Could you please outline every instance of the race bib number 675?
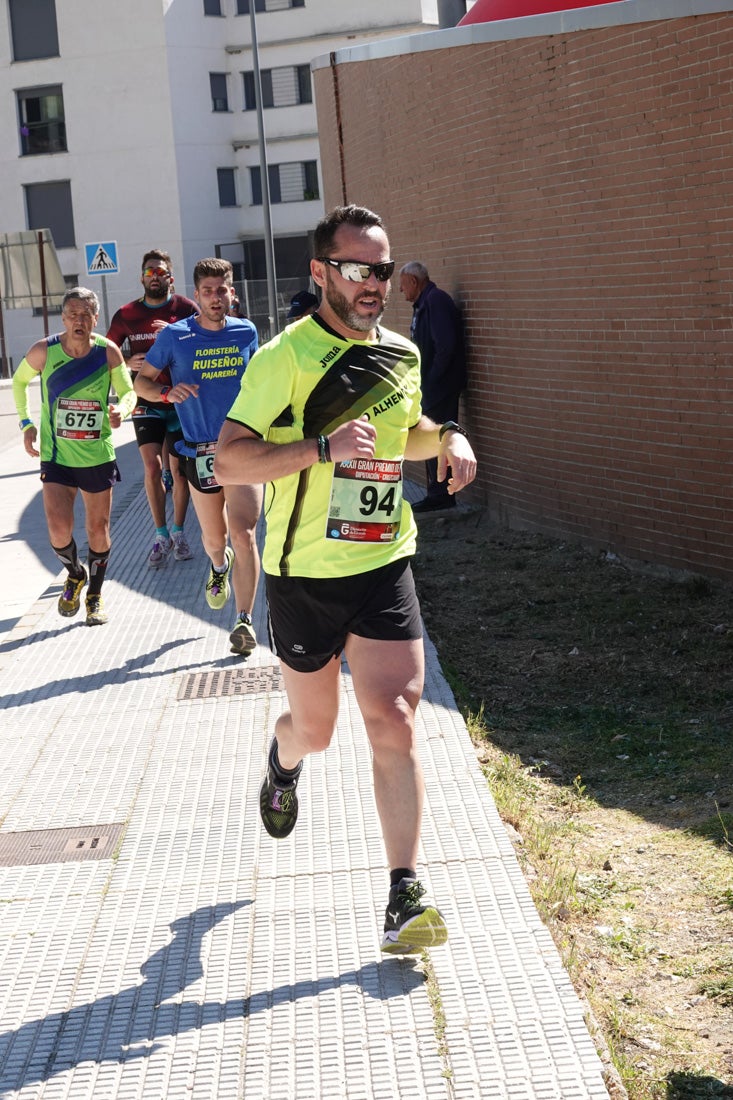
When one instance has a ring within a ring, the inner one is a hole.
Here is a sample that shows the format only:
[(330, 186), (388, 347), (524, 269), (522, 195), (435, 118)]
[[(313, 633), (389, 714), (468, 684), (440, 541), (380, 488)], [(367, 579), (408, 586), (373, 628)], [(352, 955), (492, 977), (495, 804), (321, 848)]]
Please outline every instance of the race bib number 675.
[(56, 433), (58, 437), (84, 441), (99, 439), (101, 434), (104, 418), (104, 410), (100, 402), (93, 400), (87, 400), (64, 398), (59, 398), (56, 410)]
[(402, 462), (397, 460), (355, 459), (335, 463), (325, 538), (356, 542), (390, 542), (397, 538), (402, 512)]

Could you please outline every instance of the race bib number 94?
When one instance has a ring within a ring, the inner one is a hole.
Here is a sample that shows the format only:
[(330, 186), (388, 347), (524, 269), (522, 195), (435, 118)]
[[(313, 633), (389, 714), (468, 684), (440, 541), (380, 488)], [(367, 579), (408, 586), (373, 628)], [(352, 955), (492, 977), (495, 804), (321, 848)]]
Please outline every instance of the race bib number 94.
[(397, 538), (402, 512), (402, 462), (373, 459), (354, 459), (335, 463), (325, 538), (356, 542), (390, 542)]
[(104, 410), (100, 402), (91, 400), (85, 400), (66, 398), (59, 398), (56, 410), (56, 433), (58, 437), (80, 441), (87, 441), (99, 439), (104, 421)]

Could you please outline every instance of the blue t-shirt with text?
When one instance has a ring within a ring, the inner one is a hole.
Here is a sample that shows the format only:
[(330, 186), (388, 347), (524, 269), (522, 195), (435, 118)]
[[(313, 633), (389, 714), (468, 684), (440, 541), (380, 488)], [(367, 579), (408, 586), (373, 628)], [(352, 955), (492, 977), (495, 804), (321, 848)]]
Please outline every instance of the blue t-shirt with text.
[(250, 320), (242, 318), (226, 317), (224, 328), (214, 331), (203, 328), (194, 317), (189, 317), (163, 328), (145, 357), (159, 372), (167, 367), (170, 373), (172, 385), (183, 383), (198, 385), (198, 397), (192, 396), (175, 406), (183, 430), (185, 442), (176, 445), (181, 454), (192, 456), (197, 452), (188, 445), (216, 441), (222, 425), (240, 389), (241, 380), (250, 359), (258, 347), (257, 330)]

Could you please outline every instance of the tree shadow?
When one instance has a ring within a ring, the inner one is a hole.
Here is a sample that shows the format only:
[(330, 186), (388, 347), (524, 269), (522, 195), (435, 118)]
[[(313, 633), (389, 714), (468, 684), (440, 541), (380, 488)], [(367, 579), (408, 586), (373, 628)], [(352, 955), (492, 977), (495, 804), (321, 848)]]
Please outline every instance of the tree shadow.
[[(217, 660), (206, 660), (178, 665), (173, 669), (167, 667), (145, 671), (146, 667), (154, 664), (160, 657), (176, 648), (200, 640), (199, 637), (181, 638), (162, 644), (153, 650), (129, 659), (121, 665), (92, 674), (84, 673), (75, 677), (51, 680), (23, 691), (3, 695), (0, 709), (4, 710), (70, 694), (83, 694), (95, 691), (101, 687), (124, 682), (148, 680), (198, 668), (208, 668), (239, 663), (237, 659), (228, 655)], [(24, 644), (50, 636), (50, 632), (45, 632), (34, 639), (22, 639), (18, 644)], [(0, 646), (0, 652), (4, 652), (13, 647), (14, 642)], [(61, 628), (57, 633), (70, 628)]]
[[(720, 825), (711, 835), (723, 844), (723, 826), (730, 831), (733, 794), (729, 761), (733, 713), (730, 670), (733, 633), (733, 588), (707, 580), (634, 569), (568, 541), (540, 534), (504, 530), (484, 515), (470, 535), (454, 525), (422, 529), (414, 570), (427, 628), (462, 711), (481, 716), (489, 743), (574, 796), (584, 791), (602, 806), (622, 808), (654, 824), (673, 829)], [(463, 578), (461, 615), (446, 615), (446, 601), (456, 584), (447, 562)], [(465, 630), (466, 618), (475, 625), (472, 631)]]
[(704, 1100), (704, 1098), (733, 1098), (733, 1084), (724, 1082), (715, 1077), (684, 1073), (672, 1072), (667, 1077), (667, 1100)]
[(342, 974), (291, 983), (225, 1002), (172, 1000), (204, 974), (201, 958), (202, 940), (222, 920), (251, 904), (250, 899), (200, 908), (170, 924), (172, 940), (149, 957), (139, 968), (144, 981), (96, 1000), (22, 1024), (19, 1028), (0, 1034), (0, 1089), (11, 1091), (49, 1079), (84, 1062), (126, 1062), (148, 1057), (162, 1045), (157, 1041), (212, 1024), (254, 1015), (275, 1005), (315, 997), (329, 990), (353, 985), (365, 995), (380, 1000), (405, 996), (425, 982), (414, 958), (381, 960)]

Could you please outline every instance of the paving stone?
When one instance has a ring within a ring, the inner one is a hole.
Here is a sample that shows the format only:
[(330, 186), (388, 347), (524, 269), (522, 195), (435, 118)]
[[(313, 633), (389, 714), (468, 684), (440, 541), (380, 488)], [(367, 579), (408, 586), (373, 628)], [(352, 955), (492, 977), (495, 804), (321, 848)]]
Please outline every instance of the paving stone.
[(0, 968), (0, 1093), (16, 1100), (57, 1097), (72, 1100), (282, 1098), (289, 1100), (397, 1100), (401, 1097), (607, 1100), (601, 1065), (583, 1019), (583, 1010), (534, 905), (429, 638), (425, 695), (419, 711), (418, 735), (427, 789), (420, 872), (446, 915), (451, 938), (430, 956), (444, 1023), (440, 1044), (420, 958), (382, 958), (378, 949), (389, 880), (372, 790), (370, 756), (347, 665), (342, 665), (342, 706), (336, 735), (327, 752), (308, 760), (299, 789), (301, 816), (293, 836), (277, 844), (261, 829), (257, 799), (273, 724), (285, 700), (281, 689), (185, 698), (186, 678), (246, 669), (272, 671), (262, 590), (253, 616), (260, 644), (246, 663), (228, 652), (233, 612), (212, 613), (203, 599), (207, 567), (193, 516), (186, 525), (196, 558), (153, 572), (146, 567), (147, 503), (140, 491), (116, 518), (105, 598), (111, 622), (92, 631), (80, 620), (61, 620), (47, 593), (7, 637), (0, 668), (1, 706), (0, 834), (123, 823), (122, 840), (114, 857), (85, 862), (0, 867)]

